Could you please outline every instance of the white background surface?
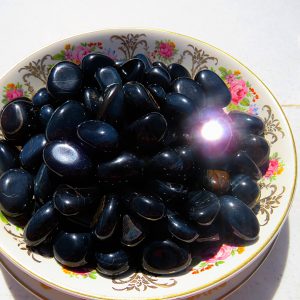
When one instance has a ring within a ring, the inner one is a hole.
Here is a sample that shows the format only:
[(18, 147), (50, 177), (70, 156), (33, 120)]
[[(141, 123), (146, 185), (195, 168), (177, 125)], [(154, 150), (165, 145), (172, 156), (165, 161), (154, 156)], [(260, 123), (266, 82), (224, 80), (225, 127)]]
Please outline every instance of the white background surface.
[[(273, 92), (285, 110), (293, 130), (298, 150), (300, 143), (300, 124), (299, 120), (300, 108), (300, 0), (294, 0), (250, 0), (214, 1), (186, 0), (182, 1), (152, 0), (120, 0), (99, 1), (59, 0), (44, 1), (38, 0), (0, 0), (0, 77), (15, 64), (28, 55), (44, 46), (71, 35), (112, 27), (154, 27), (166, 29), (199, 38), (224, 50), (243, 62), (263, 80)], [(298, 185), (291, 213), (281, 232), (276, 245), (269, 257), (252, 279), (233, 295), (228, 298), (231, 300), (265, 300), (300, 299), (299, 271), (300, 221), (299, 185)], [(15, 282), (5, 271), (0, 269), (0, 300), (34, 298)]]

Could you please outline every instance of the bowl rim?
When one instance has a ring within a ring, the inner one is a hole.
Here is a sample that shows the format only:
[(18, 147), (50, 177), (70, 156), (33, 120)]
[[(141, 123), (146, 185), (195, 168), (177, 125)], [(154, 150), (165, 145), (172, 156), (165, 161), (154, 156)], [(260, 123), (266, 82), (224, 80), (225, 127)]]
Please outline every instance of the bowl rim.
[[(168, 295), (158, 298), (161, 299), (179, 299), (176, 297), (191, 297), (199, 293), (202, 289), (212, 287), (218, 283), (220, 284), (226, 280), (228, 280), (246, 268), (252, 261), (257, 259), (262, 251), (271, 244), (278, 234), (287, 217), (292, 205), (296, 187), (298, 173), (296, 144), (288, 119), (279, 102), (275, 96), (261, 78), (256, 75), (255, 73), (239, 60), (220, 48), (197, 38), (192, 37), (188, 35), (159, 28), (145, 27), (128, 27), (113, 27), (96, 30), (72, 35), (54, 42), (42, 47), (20, 60), (0, 77), (0, 81), (12, 71), (16, 67), (24, 61), (42, 51), (59, 43), (90, 34), (103, 33), (107, 34), (111, 31), (117, 31), (127, 33), (131, 30), (170, 34), (182, 38), (193, 40), (198, 43), (201, 43), (218, 51), (246, 69), (251, 75), (259, 81), (275, 101), (286, 123), (293, 147), (294, 169), (294, 177), (290, 196), (288, 202), (288, 204), (280, 220), (270, 236), (260, 248), (255, 251), (242, 265), (236, 267), (221, 277), (211, 282), (186, 291)], [(2, 249), (0, 244), (0, 253), (2, 254), (16, 265), (20, 269), (41, 282), (44, 282), (50, 286), (73, 295), (82, 296), (97, 299), (115, 300), (116, 299), (101, 295), (97, 296), (72, 290), (61, 285), (58, 285), (43, 278), (26, 268), (18, 262), (8, 253)], [(142, 298), (145, 300), (154, 300), (154, 298)], [(129, 298), (119, 298), (126, 300)]]

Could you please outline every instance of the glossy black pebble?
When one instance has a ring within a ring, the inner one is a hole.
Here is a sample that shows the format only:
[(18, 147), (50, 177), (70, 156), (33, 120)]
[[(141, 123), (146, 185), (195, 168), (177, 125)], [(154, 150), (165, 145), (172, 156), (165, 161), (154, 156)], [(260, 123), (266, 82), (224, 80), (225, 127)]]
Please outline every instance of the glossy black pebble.
[(263, 120), (259, 117), (254, 115), (249, 114), (239, 111), (232, 111), (228, 114), (229, 116), (233, 122), (233, 126), (237, 131), (241, 132), (241, 131), (246, 133), (247, 134), (252, 134), (261, 135), (264, 131), (264, 124)]
[(183, 65), (177, 63), (173, 63), (168, 66), (168, 70), (171, 77), (172, 82), (173, 81), (178, 78), (183, 77), (185, 77), (190, 78), (191, 76), (189, 72)]
[(148, 220), (155, 221), (159, 220), (163, 218), (165, 213), (165, 207), (164, 203), (155, 197), (151, 195), (147, 194), (138, 194), (132, 198), (130, 202), (130, 206), (131, 210), (141, 217)]
[(171, 90), (176, 93), (182, 94), (183, 95), (189, 98), (193, 101), (196, 106), (201, 107), (205, 106), (206, 102), (205, 98), (205, 94), (203, 88), (195, 81), (190, 78), (182, 77), (178, 78), (172, 82)]
[(10, 169), (1, 175), (0, 180), (0, 209), (7, 215), (11, 217), (15, 217), (30, 211), (33, 209), (33, 178), (31, 174), (24, 170), (20, 169)]
[(77, 215), (84, 207), (84, 203), (85, 201), (84, 197), (73, 188), (71, 186), (65, 185), (61, 185), (60, 184), (53, 195), (53, 202), (54, 206), (62, 215), (67, 216)]
[(39, 89), (32, 98), (32, 100), (33, 106), (37, 107), (41, 107), (45, 105), (54, 103), (54, 100), (47, 90), (47, 89), (43, 87), (44, 88)]
[(155, 100), (160, 107), (164, 104), (165, 100), (166, 94), (165, 90), (159, 85), (157, 84), (153, 84), (148, 86), (148, 89)]
[(98, 272), (107, 276), (114, 276), (119, 275), (125, 272), (129, 269), (129, 258), (127, 254), (124, 250), (121, 249), (114, 252), (105, 253), (97, 252), (96, 251), (95, 255), (97, 266), (96, 268)]
[(123, 87), (124, 94), (126, 107), (132, 119), (136, 119), (146, 114), (151, 112), (155, 112), (159, 110), (159, 106), (158, 105), (150, 93), (141, 83), (135, 82), (127, 82)]
[(133, 217), (126, 214), (126, 215), (123, 216), (122, 223), (122, 232), (121, 243), (126, 246), (130, 247), (134, 247), (141, 243), (144, 240), (145, 236), (141, 224), (135, 219)]
[(100, 68), (111, 66), (114, 66), (114, 61), (109, 57), (100, 53), (93, 53), (86, 55), (82, 60), (81, 64), (81, 68), (84, 76), (84, 81), (85, 85), (89, 86), (98, 84), (96, 82), (96, 81), (94, 77), (96, 71)]
[(164, 137), (166, 133), (167, 129), (167, 122), (162, 114), (156, 112), (152, 112), (142, 117), (135, 121), (127, 128), (126, 132), (128, 140), (138, 147), (142, 147), (154, 146), (158, 144)]
[(163, 115), (167, 118), (168, 121), (170, 121), (178, 126), (178, 122), (179, 122), (190, 116), (195, 110), (196, 107), (193, 101), (185, 96), (181, 94), (177, 93), (170, 93), (165, 96), (165, 101), (162, 107), (162, 111)]
[(223, 229), (219, 223), (219, 222), (214, 221), (211, 225), (206, 226), (202, 226), (200, 225), (196, 226), (196, 230), (197, 230), (199, 236), (198, 237), (196, 240), (196, 242), (200, 243), (211, 242), (216, 242), (220, 241), (222, 235), (221, 234), (221, 233)]
[(254, 240), (258, 237), (260, 226), (258, 221), (255, 215), (251, 209), (244, 203), (235, 197), (228, 195), (220, 197), (220, 201), (221, 205), (220, 214), (222, 222), (222, 226), (224, 226), (227, 232), (227, 234), (231, 234), (243, 240), (249, 241)]
[(251, 208), (253, 208), (256, 204), (260, 196), (260, 189), (256, 181), (252, 179), (252, 178), (248, 176), (243, 174), (241, 174), (234, 176), (231, 180), (231, 194), (243, 202)]
[(170, 87), (171, 82), (171, 78), (170, 75), (167, 70), (161, 67), (157, 66), (156, 67), (154, 66), (146, 73), (146, 77), (145, 80), (147, 84), (147, 85), (156, 84), (160, 85), (166, 91), (168, 91)]
[(83, 75), (81, 70), (79, 66), (71, 62), (67, 61), (62, 61), (57, 64), (52, 68), (48, 77), (47, 84), (47, 89), (51, 95), (53, 97), (59, 100), (66, 100), (72, 98), (77, 97), (80, 92), (82, 85)]
[(51, 233), (53, 231), (57, 228), (59, 221), (59, 214), (55, 209), (52, 202), (49, 201), (36, 211), (25, 227), (23, 235), (25, 243), (29, 246), (35, 246), (43, 242)]
[(0, 175), (6, 171), (10, 169), (17, 168), (19, 167), (19, 150), (15, 147), (4, 140), (0, 140)]
[(72, 177), (82, 177), (90, 175), (92, 171), (93, 167), (92, 161), (90, 159), (77, 144), (71, 142), (55, 141), (47, 144), (45, 148), (43, 153), (43, 157), (44, 161), (49, 168), (59, 176)]
[(214, 106), (225, 107), (230, 103), (231, 99), (231, 94), (228, 88), (224, 82), (215, 72), (208, 70), (201, 70), (196, 74), (195, 79), (200, 85), (204, 91), (205, 93), (205, 101), (207, 106)]
[(110, 238), (113, 234), (116, 228), (118, 222), (120, 218), (119, 197), (115, 194), (110, 194), (105, 197), (105, 199), (104, 206), (102, 210), (96, 225), (95, 230), (95, 235), (96, 235), (98, 239), (103, 240)]
[(102, 154), (109, 154), (116, 153), (119, 145), (119, 135), (115, 128), (109, 124), (101, 121), (94, 120), (90, 120), (82, 123), (78, 126), (77, 130), (77, 134), (80, 139), (86, 144), (96, 151), (99, 156)]
[(169, 240), (162, 241), (155, 241), (145, 247), (143, 254), (143, 260), (142, 265), (145, 270), (151, 273), (162, 275), (173, 274), (184, 270), (190, 265), (191, 261), (191, 254), (185, 249), (180, 247), (175, 243)]
[(23, 168), (29, 170), (34, 170), (38, 168), (42, 162), (43, 160), (43, 150), (47, 143), (47, 140), (44, 134), (39, 134), (30, 138), (23, 147), (20, 153), (20, 161)]
[(2, 132), (6, 139), (10, 141), (16, 145), (22, 145), (29, 138), (34, 134), (36, 127), (36, 117), (33, 111), (33, 106), (29, 99), (25, 98), (18, 98), (4, 106), (1, 111), (0, 118), (0, 123)]
[(51, 104), (46, 104), (41, 107), (38, 115), (40, 123), (44, 129), (45, 128), (46, 128), (49, 121), (54, 111), (54, 109)]
[(155, 67), (160, 67), (168, 71), (168, 68), (166, 64), (161, 61), (156, 61), (152, 63), (152, 66)]
[(114, 67), (103, 67), (105, 68), (100, 68), (96, 71), (95, 76), (96, 79), (98, 83), (100, 90), (104, 92), (108, 86), (115, 84), (121, 84), (122, 82), (122, 80), (118, 72), (117, 71)]
[(143, 54), (140, 53), (136, 55), (135, 54), (134, 58), (137, 58), (141, 60), (141, 62), (142, 60), (145, 66), (145, 71), (147, 72), (151, 69), (152, 65), (148, 57)]
[(189, 197), (185, 207), (186, 207), (186, 212), (189, 220), (197, 222), (200, 225), (210, 225), (214, 220), (218, 214), (220, 209), (220, 202), (217, 196), (211, 192), (205, 191), (201, 191), (197, 192), (189, 193)]
[(110, 161), (104, 162), (99, 164), (97, 168), (97, 174), (100, 182), (114, 184), (126, 182), (130, 181), (131, 179), (138, 178), (142, 175), (143, 167), (143, 163), (138, 157), (133, 154), (126, 152), (122, 153), (114, 159)]
[(103, 106), (103, 98), (98, 92), (95, 88), (85, 88), (83, 92), (83, 102), (87, 111), (88, 111), (93, 118), (98, 118), (101, 107), (102, 104)]
[(72, 100), (67, 101), (55, 110), (50, 119), (46, 128), (46, 137), (49, 141), (58, 140), (73, 140), (77, 135), (77, 126), (81, 123), (86, 120), (88, 116), (86, 111), (83, 105), (79, 102)]
[(189, 243), (190, 243), (196, 240), (199, 236), (197, 232), (193, 226), (186, 221), (176, 213), (169, 211), (167, 213), (168, 225), (168, 229), (171, 234), (178, 239), (184, 242)]
[(257, 165), (259, 167), (263, 165), (269, 159), (270, 151), (270, 147), (266, 139), (260, 136), (252, 134), (251, 134), (247, 136), (246, 136), (240, 141), (241, 147)]
[(143, 79), (145, 71), (145, 65), (143, 61), (137, 58), (134, 58), (127, 61), (120, 66), (119, 71), (123, 80), (123, 82), (136, 81), (137, 81), (141, 82)]
[(57, 261), (63, 265), (70, 267), (78, 267), (86, 265), (90, 260), (92, 256), (91, 252), (92, 248), (92, 239), (90, 233), (78, 233), (60, 232), (56, 238), (53, 246), (54, 256)]

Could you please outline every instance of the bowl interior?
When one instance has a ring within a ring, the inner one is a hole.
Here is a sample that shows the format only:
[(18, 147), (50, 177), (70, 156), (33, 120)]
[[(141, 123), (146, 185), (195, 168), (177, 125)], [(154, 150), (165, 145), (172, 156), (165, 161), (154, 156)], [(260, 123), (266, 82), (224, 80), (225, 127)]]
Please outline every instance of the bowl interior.
[(237, 109), (263, 117), (266, 127), (265, 135), (271, 146), (270, 164), (266, 173), (259, 183), (262, 191), (258, 216), (261, 227), (260, 238), (255, 244), (245, 247), (238, 247), (223, 245), (218, 249), (210, 249), (216, 251), (209, 257), (199, 257), (198, 262), (186, 272), (176, 275), (157, 277), (141, 273), (137, 271), (115, 279), (102, 278), (95, 270), (87, 269), (78, 271), (64, 269), (52, 259), (45, 258), (28, 250), (23, 242), (21, 229), (9, 223), (1, 213), (0, 218), (1, 252), (24, 271), (42, 282), (71, 294), (87, 298), (122, 299), (140, 299), (177, 298), (215, 288), (240, 272), (256, 259), (275, 237), (286, 216), (292, 200), (296, 177), (296, 159), (294, 142), (286, 119), (279, 105), (269, 90), (250, 70), (233, 58), (215, 47), (195, 39), (169, 32), (143, 29), (107, 30), (84, 34), (61, 41), (44, 48), (25, 59), (14, 67), (0, 80), (1, 107), (16, 97), (25, 96), (32, 97), (35, 91), (45, 85), (49, 70), (56, 63), (62, 60), (69, 60), (78, 64), (85, 54), (95, 51), (100, 51), (116, 60), (132, 58), (136, 53), (145, 53), (153, 60), (160, 60), (167, 64), (175, 62), (183, 64), (194, 76), (199, 70), (208, 68), (218, 73), (227, 84), (232, 94), (232, 101), (227, 108), (228, 111)]

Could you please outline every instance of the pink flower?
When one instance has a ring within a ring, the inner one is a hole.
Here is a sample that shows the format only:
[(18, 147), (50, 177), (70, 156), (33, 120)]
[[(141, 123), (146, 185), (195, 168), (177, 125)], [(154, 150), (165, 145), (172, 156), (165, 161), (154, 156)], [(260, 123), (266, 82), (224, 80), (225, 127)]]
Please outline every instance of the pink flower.
[(221, 260), (225, 260), (227, 258), (231, 255), (231, 250), (232, 252), (233, 247), (225, 244), (223, 244), (217, 253), (211, 258), (207, 260), (206, 259), (206, 263), (214, 263)]
[(246, 85), (245, 81), (241, 79), (237, 79), (233, 74), (226, 76), (226, 80), (229, 86), (229, 90), (230, 90), (232, 97), (232, 102), (237, 105), (238, 105), (241, 100), (245, 97), (248, 92), (248, 88)]
[(22, 89), (21, 89), (16, 88), (12, 89), (6, 91), (6, 96), (9, 101), (11, 101), (19, 97), (22, 97), (24, 94)]
[(79, 45), (73, 49), (69, 49), (65, 51), (65, 59), (68, 60), (69, 60), (77, 64), (81, 64), (80, 63), (84, 56), (85, 56), (90, 53), (91, 53), (91, 48), (85, 46)]
[(279, 165), (279, 164), (278, 160), (274, 159), (271, 159), (269, 162), (269, 166), (267, 172), (266, 172), (264, 177), (268, 178), (272, 176), (273, 174), (277, 172)]
[(172, 57), (174, 48), (172, 44), (171, 43), (163, 42), (161, 44), (160, 42), (159, 48), (159, 52), (160, 56), (165, 57), (163, 58), (168, 58)]

